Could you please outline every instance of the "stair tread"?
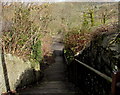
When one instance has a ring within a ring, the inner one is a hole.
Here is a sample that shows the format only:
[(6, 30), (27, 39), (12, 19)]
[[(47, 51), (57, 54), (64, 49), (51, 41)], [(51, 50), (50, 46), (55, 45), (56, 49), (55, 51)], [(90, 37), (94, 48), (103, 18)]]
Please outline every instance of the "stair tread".
[(27, 88), (21, 91), (20, 90), (20, 95), (78, 95), (76, 94), (80, 95), (84, 95), (80, 93), (82, 92), (80, 91), (79, 93), (78, 89), (76, 89), (75, 85), (74, 85), (66, 80), (66, 74), (65, 76), (66, 71), (65, 73), (66, 70), (64, 62), (62, 55), (63, 51), (63, 46), (58, 44), (55, 44), (59, 46), (54, 47), (57, 49), (53, 49), (56, 51), (54, 51), (55, 55), (55, 63), (54, 63), (48, 68), (44, 71), (44, 77), (42, 82), (36, 85), (31, 87), (32, 88)]

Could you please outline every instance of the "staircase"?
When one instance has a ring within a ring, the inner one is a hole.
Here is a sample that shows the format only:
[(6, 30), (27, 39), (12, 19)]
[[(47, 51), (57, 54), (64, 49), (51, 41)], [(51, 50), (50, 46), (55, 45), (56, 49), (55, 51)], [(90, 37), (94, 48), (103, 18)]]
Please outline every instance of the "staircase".
[(83, 95), (81, 91), (76, 88), (75, 85), (74, 85), (71, 83), (67, 81), (66, 72), (66, 67), (64, 63), (62, 55), (63, 51), (63, 44), (56, 42), (58, 43), (54, 43), (54, 53), (55, 63), (54, 63), (47, 68), (44, 72), (44, 77), (41, 83), (38, 84), (30, 87), (23, 90), (19, 91), (19, 95)]

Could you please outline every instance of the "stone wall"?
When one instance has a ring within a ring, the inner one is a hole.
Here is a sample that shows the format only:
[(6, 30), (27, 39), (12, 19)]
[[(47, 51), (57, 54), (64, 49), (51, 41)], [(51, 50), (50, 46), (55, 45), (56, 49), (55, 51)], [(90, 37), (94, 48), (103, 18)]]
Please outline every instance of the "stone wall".
[(115, 40), (118, 36), (119, 34), (117, 30), (116, 32), (102, 33), (98, 35), (90, 42), (89, 46), (88, 46), (77, 56), (77, 60), (78, 59), (87, 64), (107, 75), (111, 77), (113, 72), (116, 71), (118, 71), (120, 68), (120, 63), (119, 65), (120, 59), (120, 43), (116, 43)]
[[(8, 77), (10, 85), (11, 90), (15, 90), (19, 88), (22, 88), (33, 83), (37, 81), (39, 81), (39, 78), (40, 80), (42, 75), (40, 71), (40, 65), (38, 64), (33, 65), (35, 66), (33, 69), (32, 65), (34, 64), (28, 61), (25, 61), (18, 57), (14, 56), (13, 56), (10, 54), (5, 54), (5, 60), (8, 73)], [(0, 95), (2, 92), (6, 92), (5, 80), (4, 79), (3, 69), (1, 61), (1, 55), (0, 58)]]

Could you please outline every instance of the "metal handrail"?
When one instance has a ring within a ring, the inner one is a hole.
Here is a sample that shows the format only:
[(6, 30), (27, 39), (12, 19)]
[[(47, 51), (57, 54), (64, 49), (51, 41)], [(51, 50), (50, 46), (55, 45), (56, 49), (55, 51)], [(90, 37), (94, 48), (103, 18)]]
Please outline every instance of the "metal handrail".
[[(87, 69), (95, 73), (97, 76), (99, 76), (108, 82), (109, 82), (109, 88), (111, 84), (111, 94), (110, 95), (120, 95), (120, 90), (116, 88), (118, 88), (118, 85), (120, 83), (120, 71), (115, 72), (112, 74), (112, 77), (110, 77), (107, 75), (99, 71), (99, 70), (97, 70), (96, 69), (80, 61), (80, 60), (77, 59), (74, 57), (74, 60), (72, 61), (73, 62), (73, 61), (77, 63), (74, 63), (74, 64), (80, 64), (81, 66), (84, 66)], [(68, 61), (66, 55), (64, 54), (64, 59), (65, 59), (67, 65), (70, 63)], [(79, 82), (75, 80), (76, 82)], [(73, 67), (75, 69), (74, 66)], [(79, 80), (79, 78), (78, 79)], [(110, 90), (110, 88), (109, 89)], [(70, 62), (71, 63), (71, 62)], [(77, 66), (77, 65), (76, 65)], [(77, 68), (76, 68), (77, 69)], [(76, 70), (75, 70), (76, 71)], [(72, 76), (73, 77), (73, 76)]]
[(98, 75), (110, 82), (112, 83), (112, 78), (106, 75), (95, 69), (84, 63), (76, 59), (74, 60), (76, 61), (82, 65), (96, 73)]

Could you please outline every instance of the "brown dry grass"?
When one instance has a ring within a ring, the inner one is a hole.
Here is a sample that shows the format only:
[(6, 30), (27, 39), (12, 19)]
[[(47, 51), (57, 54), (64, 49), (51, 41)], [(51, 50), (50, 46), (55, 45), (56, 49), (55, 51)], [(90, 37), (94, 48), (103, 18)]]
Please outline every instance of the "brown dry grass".
[(116, 32), (118, 28), (118, 25), (115, 23), (112, 24), (106, 25), (102, 25), (99, 27), (94, 28), (88, 31), (85, 31), (88, 29), (84, 30), (83, 30), (79, 33), (75, 33), (75, 31), (71, 31), (67, 33), (69, 34), (66, 36), (64, 43), (65, 41), (65, 45), (66, 49), (69, 48), (75, 53), (73, 54), (78, 54), (76, 53), (82, 50), (87, 46), (88, 46), (90, 42), (98, 37), (99, 37), (104, 34), (107, 34)]
[(52, 39), (50, 35), (46, 35), (41, 39), (42, 45), (42, 55), (44, 56), (48, 55), (47, 56), (51, 55), (51, 49)]
[(44, 38), (43, 36), (41, 40), (42, 46), (41, 45), (42, 53), (42, 54), (44, 62), (50, 63), (54, 62), (54, 60), (52, 54), (53, 53), (52, 50), (52, 37), (48, 34), (44, 36)]
[(106, 34), (114, 33), (115, 32), (118, 30), (118, 24), (116, 23), (112, 23), (108, 25), (100, 25), (102, 26), (95, 28), (96, 29), (92, 30), (91, 35), (91, 40), (93, 40), (101, 35)]

